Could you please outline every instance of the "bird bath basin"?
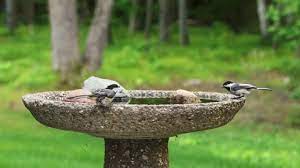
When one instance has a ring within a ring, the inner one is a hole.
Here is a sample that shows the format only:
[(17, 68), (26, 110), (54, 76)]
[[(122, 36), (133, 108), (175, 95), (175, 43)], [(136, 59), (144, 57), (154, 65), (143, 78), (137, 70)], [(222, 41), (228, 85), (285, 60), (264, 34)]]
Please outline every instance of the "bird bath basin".
[[(85, 133), (105, 139), (105, 162), (104, 167), (108, 168), (115, 167), (168, 167), (168, 138), (180, 134), (210, 129), (222, 126), (229, 122), (242, 107), (245, 101), (245, 98), (236, 99), (232, 99), (233, 95), (207, 92), (193, 92), (199, 99), (210, 100), (202, 103), (174, 104), (167, 103), (166, 101), (159, 101), (153, 104), (141, 101), (135, 101), (131, 104), (114, 104), (110, 107), (106, 108), (97, 106), (95, 102), (69, 102), (65, 100), (73, 91), (55, 91), (30, 94), (23, 96), (23, 102), (37, 121), (47, 126), (59, 129)], [(174, 91), (142, 90), (133, 90), (129, 91), (130, 97), (137, 100), (168, 99), (176, 92)]]

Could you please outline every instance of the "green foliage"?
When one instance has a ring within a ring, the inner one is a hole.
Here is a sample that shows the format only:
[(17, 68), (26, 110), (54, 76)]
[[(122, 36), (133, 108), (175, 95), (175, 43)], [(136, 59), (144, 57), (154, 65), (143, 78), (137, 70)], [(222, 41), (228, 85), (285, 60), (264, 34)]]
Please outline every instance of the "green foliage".
[[(284, 73), (294, 79), (298, 73), (299, 62), (293, 55), (292, 51), (285, 48), (274, 50), (270, 47), (260, 47), (260, 36), (246, 33), (236, 35), (226, 25), (219, 23), (215, 23), (211, 27), (195, 28), (190, 28), (191, 38), (191, 45), (184, 47), (178, 45), (178, 37), (173, 33), (169, 44), (163, 44), (159, 43), (158, 37), (153, 35), (149, 40), (145, 40), (142, 34), (129, 35), (124, 27), (113, 29), (113, 35), (115, 40), (114, 44), (110, 45), (104, 53), (104, 61), (102, 69), (93, 74), (89, 74), (85, 72), (77, 76), (78, 88), (83, 80), (90, 75), (94, 75), (107, 78), (111, 78), (119, 81), (130, 88), (138, 87), (155, 86), (170, 84), (174, 79), (182, 81), (186, 79), (196, 78), (216, 82), (221, 82), (229, 78), (246, 80), (257, 74), (266, 74), (274, 70), (280, 73)], [(14, 36), (10, 36), (6, 34), (6, 28), (0, 27), (0, 40), (1, 44), (0, 57), (0, 86), (4, 86), (13, 89), (32, 90), (55, 89), (57, 78), (56, 74), (52, 71), (51, 60), (51, 49), (49, 28), (46, 26), (35, 26), (33, 32), (25, 27), (18, 28)], [(80, 41), (81, 51), (84, 51), (85, 39), (88, 29), (84, 24), (80, 29)], [(271, 79), (268, 83), (278, 83), (275, 79)], [(292, 80), (294, 84), (297, 80)], [(173, 32), (177, 31), (174, 27)]]
[[(274, 0), (270, 6), (269, 5), (268, 16), (271, 22), (269, 29), (274, 45), (282, 45), (287, 46), (295, 50), (299, 50), (300, 36), (300, 0)], [(290, 59), (285, 61), (281, 63), (281, 68), (287, 74), (291, 77), (291, 81), (290, 88), (294, 91), (291, 95), (292, 98), (300, 99), (300, 87), (298, 86), (298, 82), (300, 79), (299, 75), (300, 73), (300, 59)]]
[(233, 28), (238, 31), (243, 30), (249, 30), (253, 32), (257, 30), (257, 18), (255, 10), (256, 10), (256, 1), (251, 1), (229, 0), (224, 1), (216, 0), (205, 0), (207, 1), (201, 0), (188, 1), (189, 7), (189, 15), (191, 19), (195, 19), (195, 21), (202, 23), (200, 24), (208, 25), (212, 24), (217, 21), (225, 22)]
[[(187, 47), (178, 47), (177, 36), (172, 36), (172, 40), (170, 44), (160, 44), (157, 37), (154, 36), (148, 41), (144, 39), (142, 34), (130, 35), (126, 33), (127, 29), (121, 28), (114, 30), (114, 38), (117, 39), (113, 45), (109, 46), (104, 55), (104, 61), (103, 68), (93, 75), (115, 79), (125, 84), (130, 88), (134, 87), (162, 85), (169, 84), (175, 79), (181, 79), (198, 78), (202, 80), (222, 81), (232, 74), (236, 74), (235, 78), (241, 77), (243, 80), (259, 71), (263, 73), (271, 70), (283, 59), (294, 60), (286, 55), (292, 55), (288, 52), (276, 53), (270, 48), (259, 48), (259, 36), (248, 34), (235, 35), (226, 25), (219, 23), (215, 23), (212, 27), (200, 28), (202, 29), (191, 28), (192, 39), (192, 44)], [(32, 33), (25, 27), (19, 28), (14, 36), (5, 35), (6, 30), (2, 27), (0, 30), (1, 51), (0, 49), (0, 85), (14, 89), (20, 89), (29, 90), (54, 89), (57, 79), (57, 75), (51, 71), (51, 54), (50, 35), (49, 28), (45, 26), (36, 26)], [(85, 37), (88, 30), (86, 26), (80, 26), (80, 33), (81, 51), (83, 51), (85, 44)], [(82, 73), (85, 75), (79, 75), (77, 80), (80, 88), (80, 83), (90, 74)], [(278, 67), (278, 71), (282, 71), (285, 67)]]
[[(295, 89), (294, 89), (291, 95), (292, 98), (300, 100), (300, 87), (299, 86)], [(300, 116), (298, 117), (299, 119), (300, 117)], [(300, 126), (300, 121), (299, 124)]]
[[(112, 24), (114, 25), (127, 24), (128, 22), (129, 12), (131, 9), (131, 5), (130, 0), (118, 0), (113, 2), (115, 3), (114, 5), (112, 19)], [(115, 16), (117, 17), (114, 17)]]
[[(49, 34), (49, 30), (44, 27), (39, 27), (35, 28), (34, 32), (30, 32), (30, 30), (24, 27), (19, 28), (14, 36), (2, 35), (0, 37), (1, 44), (0, 57), (0, 85), (7, 85), (14, 88), (30, 88), (35, 89), (53, 85), (57, 79), (55, 73), (52, 72), (51, 68), (50, 47)], [(0, 31), (1, 34), (5, 34), (6, 30), (1, 26)]]
[(274, 66), (274, 69), (279, 70), (280, 70), (284, 73), (289, 75), (290, 81), (289, 85), (289, 89), (292, 90), (290, 97), (296, 99), (300, 99), (300, 88), (299, 84), (300, 76), (299, 77), (300, 71), (300, 59), (298, 58), (288, 59), (290, 58), (286, 58)]
[(270, 6), (269, 5), (268, 14), (269, 19), (271, 22), (269, 29), (273, 42), (278, 45), (283, 43), (290, 42), (288, 43), (291, 47), (295, 48), (299, 46), (300, 32), (300, 14), (299, 16), (300, 8), (300, 0), (274, 0)]

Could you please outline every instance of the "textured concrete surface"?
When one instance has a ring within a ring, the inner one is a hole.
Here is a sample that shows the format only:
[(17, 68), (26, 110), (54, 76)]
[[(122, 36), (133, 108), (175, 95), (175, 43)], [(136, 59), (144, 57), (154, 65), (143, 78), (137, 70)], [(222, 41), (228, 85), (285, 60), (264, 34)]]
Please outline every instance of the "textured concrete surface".
[[(244, 104), (245, 98), (236, 99), (232, 99), (232, 95), (227, 94), (203, 92), (194, 92), (200, 99), (211, 99), (219, 102), (189, 104), (142, 105), (132, 104), (115, 104), (109, 108), (101, 108), (92, 102), (69, 102), (64, 100), (73, 92), (67, 91), (53, 92), (46, 92), (26, 95), (22, 97), (24, 104), (31, 112), (34, 117), (41, 123), (47, 126), (65, 130), (69, 130), (86, 133), (99, 137), (114, 139), (152, 139), (165, 138), (184, 133), (204, 130), (222, 126), (230, 121)], [(170, 98), (176, 91), (133, 90), (128, 93), (134, 98)]]
[(104, 168), (162, 168), (169, 168), (168, 151), (168, 138), (163, 139), (146, 139), (142, 140), (140, 139), (136, 140), (128, 139), (130, 140), (118, 139), (105, 139), (105, 157)]
[[(168, 153), (168, 138), (164, 138), (162, 139), (105, 139), (105, 162), (104, 167), (107, 168), (123, 167), (126, 168), (153, 168), (151, 167), (160, 168), (169, 168)], [(200, 99), (192, 92), (184, 90), (178, 90), (171, 94), (169, 102), (175, 104), (173, 103), (182, 104), (187, 104), (198, 103)]]

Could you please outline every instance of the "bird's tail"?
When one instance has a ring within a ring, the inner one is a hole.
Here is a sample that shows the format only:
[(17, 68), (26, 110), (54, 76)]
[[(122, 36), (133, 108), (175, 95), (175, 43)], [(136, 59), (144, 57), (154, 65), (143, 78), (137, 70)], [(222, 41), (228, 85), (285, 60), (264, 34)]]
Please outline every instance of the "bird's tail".
[(257, 88), (257, 90), (261, 90), (272, 91), (272, 89), (268, 88)]

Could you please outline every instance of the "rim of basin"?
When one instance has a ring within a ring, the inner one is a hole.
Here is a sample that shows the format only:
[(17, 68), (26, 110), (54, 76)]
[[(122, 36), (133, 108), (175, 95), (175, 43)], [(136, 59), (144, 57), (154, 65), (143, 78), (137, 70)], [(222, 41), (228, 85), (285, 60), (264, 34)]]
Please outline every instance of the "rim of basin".
[[(119, 104), (115, 103), (108, 109), (97, 108), (96, 103), (70, 102), (64, 100), (71, 91), (52, 91), (50, 92), (43, 92), (26, 95), (22, 97), (25, 105), (39, 122), (47, 126), (60, 129), (86, 133), (99, 137), (119, 139), (143, 139), (164, 138), (184, 133), (204, 130), (218, 127), (224, 125), (230, 121), (244, 104), (246, 98), (232, 99), (233, 95), (213, 92), (193, 92), (200, 98), (208, 98), (214, 100), (218, 100), (219, 102), (188, 104)], [(135, 98), (167, 98), (176, 91), (154, 90), (132, 90), (128, 93)]]
[[(198, 99), (212, 100), (213, 102), (198, 103), (186, 104), (174, 104), (170, 103), (166, 104), (145, 104), (147, 103), (139, 104), (129, 104), (115, 103), (111, 106), (162, 106), (166, 107), (171, 106), (190, 106), (194, 105), (207, 106), (222, 104), (224, 104), (243, 101), (246, 98), (241, 98), (233, 99), (234, 95), (223, 93), (213, 92), (209, 92), (197, 91), (193, 93), (200, 98)], [(43, 100), (48, 102), (49, 103), (61, 103), (72, 104), (76, 105), (77, 104), (81, 106), (88, 106), (95, 105), (95, 103), (90, 103), (71, 101), (73, 102), (63, 101), (72, 90), (68, 90), (70, 91), (56, 91), (40, 92), (36, 93), (28, 94), (22, 97), (22, 99), (28, 101), (32, 101)], [(140, 99), (146, 99), (169, 98), (177, 91), (175, 90), (128, 90), (129, 93), (131, 98)]]

